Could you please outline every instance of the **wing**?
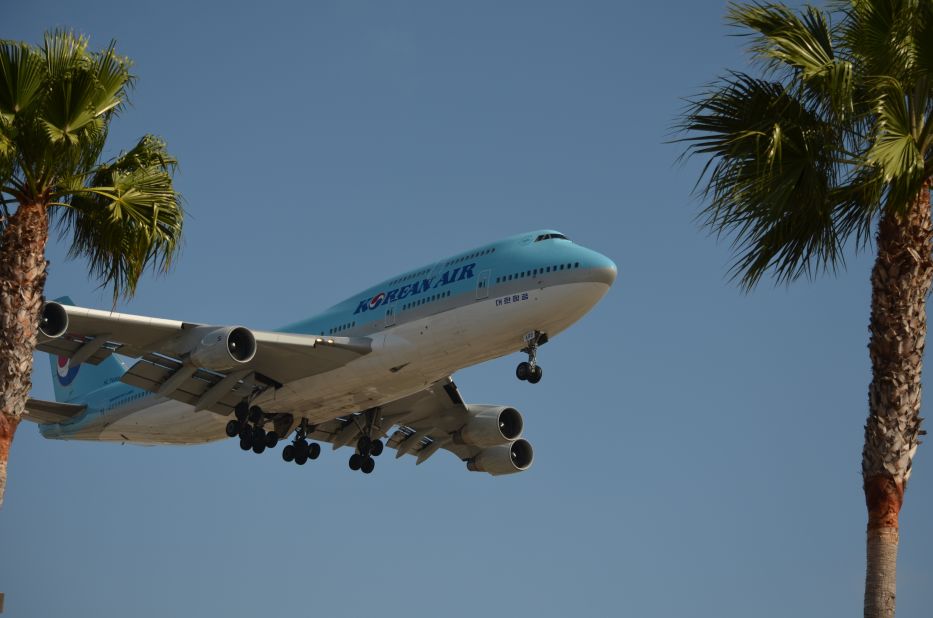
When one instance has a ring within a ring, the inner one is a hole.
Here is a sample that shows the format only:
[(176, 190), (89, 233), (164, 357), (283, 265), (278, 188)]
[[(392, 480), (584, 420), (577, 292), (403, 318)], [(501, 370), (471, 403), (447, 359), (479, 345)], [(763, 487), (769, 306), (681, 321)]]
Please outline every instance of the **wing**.
[(241, 327), (215, 326), (90, 309), (50, 302), (46, 304), (38, 350), (69, 358), (72, 365), (83, 363), (97, 364), (113, 353), (139, 359), (121, 379), (125, 383), (205, 409), (228, 415), (234, 406), (248, 394), (335, 369), (371, 351), (371, 339), (365, 338), (332, 337), (250, 330)]
[[(530, 444), (519, 438), (522, 428), (521, 414), (508, 407), (465, 404), (456, 385), (449, 377), (412, 395), (382, 406), (375, 415), (360, 414), (336, 419), (316, 426), (310, 438), (331, 443), (334, 449), (344, 446), (355, 446), (358, 439), (373, 425), (370, 434), (374, 439), (389, 435), (386, 446), (396, 449), (396, 459), (408, 454), (416, 457), (416, 464), (421, 464), (442, 449), (449, 451), (468, 464), (470, 470), (488, 472), (495, 475), (524, 471), (531, 465), (533, 457)], [(503, 420), (511, 426), (503, 430), (501, 424)], [(481, 424), (486, 431), (476, 430)]]

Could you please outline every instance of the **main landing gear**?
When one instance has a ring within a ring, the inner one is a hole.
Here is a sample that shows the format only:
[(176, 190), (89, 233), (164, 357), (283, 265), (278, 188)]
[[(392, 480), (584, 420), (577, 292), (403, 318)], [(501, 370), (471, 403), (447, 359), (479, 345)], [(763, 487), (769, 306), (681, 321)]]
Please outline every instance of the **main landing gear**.
[(321, 452), (320, 444), (308, 441), (306, 438), (314, 431), (314, 427), (308, 424), (306, 419), (302, 419), (301, 423), (296, 429), (295, 437), (292, 443), (284, 447), (282, 453), (282, 457), (284, 461), (289, 462), (293, 461), (298, 465), (304, 465), (309, 459), (313, 460), (317, 459)]
[(348, 464), (351, 470), (359, 470), (366, 474), (371, 474), (375, 467), (374, 457), (380, 456), (384, 449), (384, 444), (380, 439), (371, 437), (374, 435), (374, 429), (379, 411), (378, 409), (366, 410), (365, 428), (361, 428), (362, 435), (357, 442), (357, 451), (350, 458)]
[(526, 381), (532, 384), (537, 384), (541, 379), (543, 375), (543, 368), (538, 364), (536, 359), (538, 347), (546, 343), (548, 339), (546, 334), (539, 331), (534, 331), (533, 333), (529, 333), (524, 337), (528, 345), (520, 351), (528, 353), (528, 361), (520, 363), (516, 369), (516, 375), (519, 380)]
[(230, 420), (226, 426), (226, 434), (230, 437), (240, 436), (240, 448), (245, 451), (252, 450), (257, 454), (261, 454), (267, 448), (275, 448), (280, 438), (276, 430), (265, 431), (264, 425), (268, 419), (260, 407), (256, 406), (250, 406), (246, 400), (239, 402), (235, 409), (236, 419)]

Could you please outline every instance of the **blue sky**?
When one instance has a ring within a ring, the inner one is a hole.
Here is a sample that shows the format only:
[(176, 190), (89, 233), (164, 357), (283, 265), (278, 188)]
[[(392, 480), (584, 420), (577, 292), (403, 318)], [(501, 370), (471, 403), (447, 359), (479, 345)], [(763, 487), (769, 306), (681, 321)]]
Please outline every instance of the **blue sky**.
[[(515, 355), (455, 374), (467, 401), (512, 404), (522, 411), (537, 460), (529, 473), (497, 478), (467, 472), (457, 459), (443, 452), (424, 465), (384, 458), (371, 477), (349, 471), (344, 450), (300, 468), (271, 455), (245, 454), (233, 440), (200, 447), (156, 448), (42, 440), (35, 426), (23, 423), (14, 442), (5, 504), (0, 512), (0, 584), (10, 616), (314, 615), (520, 615), (745, 616), (856, 615), (861, 609), (865, 519), (859, 464), (869, 371), (866, 348), (871, 254), (853, 255), (841, 276), (742, 294), (728, 279), (729, 247), (698, 228), (692, 191), (701, 162), (675, 163), (681, 147), (665, 143), (683, 100), (728, 67), (747, 69), (741, 41), (723, 23), (723, 2), (236, 2), (35, 2), (7, 6), (0, 36), (38, 42), (44, 29), (62, 25), (89, 34), (96, 49), (114, 37), (140, 77), (131, 104), (110, 133), (113, 154), (149, 131), (163, 136), (181, 164), (176, 183), (187, 199), (186, 248), (168, 277), (147, 278), (123, 311), (204, 322), (271, 328), (302, 319), (388, 276), (479, 244), (531, 229), (553, 228), (615, 259), (621, 274), (610, 294), (586, 318), (541, 350), (546, 377), (537, 387), (514, 380)], [(898, 606), (901, 616), (926, 615), (933, 601), (933, 468), (926, 445), (919, 450), (901, 518)], [(110, 298), (52, 242), (48, 296), (71, 295), (79, 304), (109, 308)], [(47, 360), (37, 358), (33, 396), (52, 399)]]

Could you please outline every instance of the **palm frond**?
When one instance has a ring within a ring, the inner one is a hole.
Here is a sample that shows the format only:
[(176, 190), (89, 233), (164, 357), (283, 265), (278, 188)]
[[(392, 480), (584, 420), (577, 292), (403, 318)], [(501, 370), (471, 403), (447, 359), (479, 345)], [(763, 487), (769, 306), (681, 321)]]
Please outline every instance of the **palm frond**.
[(16, 115), (29, 109), (34, 101), (44, 82), (45, 70), (42, 58), (31, 46), (13, 41), (0, 41), (0, 114), (11, 123)]
[(732, 23), (758, 33), (750, 50), (770, 67), (779, 69), (785, 64), (810, 75), (820, 74), (834, 58), (828, 22), (824, 14), (813, 7), (807, 7), (802, 17), (798, 16), (787, 7), (779, 4), (756, 4), (749, 5), (731, 4), (726, 18)]
[(865, 76), (884, 76), (910, 81), (909, 76), (914, 69), (918, 54), (917, 40), (915, 36), (915, 28), (923, 13), (918, 8), (928, 0), (852, 0), (844, 10), (843, 28), (844, 48), (851, 57), (860, 64)]
[(888, 188), (887, 202), (890, 209), (902, 211), (907, 208), (922, 186), (926, 177), (924, 156), (918, 146), (916, 132), (903, 88), (897, 80), (891, 78), (884, 81), (883, 91), (879, 88), (880, 94), (875, 111), (876, 122), (874, 126), (871, 146), (866, 155), (866, 160), (869, 165), (878, 167)]
[(96, 62), (93, 74), (98, 87), (93, 105), (95, 116), (112, 113), (119, 110), (125, 102), (126, 93), (133, 85), (135, 78), (128, 72), (132, 62), (127, 58), (118, 56), (115, 52), (115, 42), (111, 41), (107, 49), (100, 53), (96, 54)]
[(45, 33), (42, 51), (46, 65), (48, 79), (52, 81), (67, 79), (68, 74), (80, 63), (85, 61), (87, 53), (88, 38), (68, 30), (58, 29), (51, 32)]
[(74, 257), (82, 256), (88, 258), (91, 274), (103, 281), (101, 286), (113, 286), (114, 303), (119, 296), (131, 296), (143, 271), (148, 267), (160, 272), (169, 269), (179, 248), (184, 215), (180, 197), (173, 187), (172, 175), (176, 162), (166, 151), (162, 141), (152, 136), (146, 136), (131, 150), (122, 154), (111, 163), (101, 166), (85, 185), (75, 178), (63, 192), (71, 195), (69, 207), (61, 210), (60, 235), (73, 238), (69, 256)]
[(917, 48), (916, 59), (916, 69), (927, 80), (933, 80), (933, 2), (921, 2), (917, 11), (915, 25), (916, 32), (915, 39)]
[(717, 84), (704, 96), (690, 103), (680, 129), (692, 135), (682, 140), (689, 143), (687, 155), (705, 155), (709, 158), (700, 180), (707, 179), (707, 183), (700, 191), (709, 204), (700, 214), (702, 222), (717, 233), (731, 238), (737, 255), (731, 271), (746, 289), (752, 288), (766, 272), (773, 271), (778, 281), (786, 282), (845, 264), (842, 252), (847, 233), (859, 228), (838, 226), (833, 218), (841, 196), (834, 193), (846, 154), (826, 145), (842, 144), (837, 128), (822, 118), (819, 110), (778, 82), (759, 79), (740, 73), (732, 73)]
[(804, 96), (814, 98), (838, 115), (853, 114), (853, 68), (851, 62), (836, 56), (833, 44), (835, 34), (825, 13), (813, 7), (805, 7), (800, 17), (783, 4), (756, 4), (749, 5), (731, 4), (727, 18), (732, 24), (748, 29), (754, 37), (750, 52), (762, 61), (767, 69), (785, 83), (798, 82)]

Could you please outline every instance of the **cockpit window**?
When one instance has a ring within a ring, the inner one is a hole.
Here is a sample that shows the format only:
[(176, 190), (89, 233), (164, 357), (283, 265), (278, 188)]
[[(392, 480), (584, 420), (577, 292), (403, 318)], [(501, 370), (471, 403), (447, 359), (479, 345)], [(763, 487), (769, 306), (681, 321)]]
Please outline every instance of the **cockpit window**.
[(570, 240), (562, 234), (558, 233), (548, 233), (540, 235), (536, 238), (534, 242), (537, 242), (550, 239), (559, 239)]

